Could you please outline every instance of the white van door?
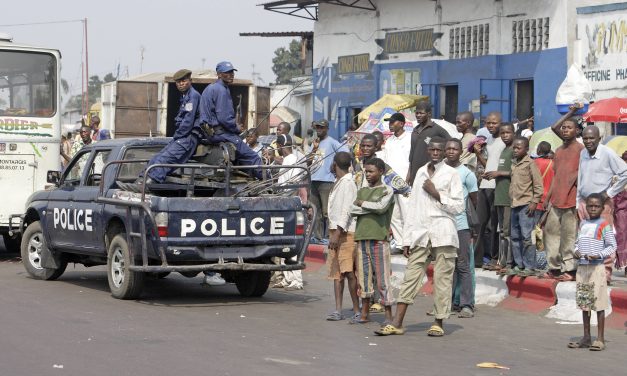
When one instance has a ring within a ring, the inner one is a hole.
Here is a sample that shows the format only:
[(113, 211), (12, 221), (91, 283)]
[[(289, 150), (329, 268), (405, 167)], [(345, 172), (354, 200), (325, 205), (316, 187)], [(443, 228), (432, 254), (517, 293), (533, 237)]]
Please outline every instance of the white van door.
[(17, 154), (0, 154), (0, 196), (2, 199), (2, 205), (0, 205), (0, 223), (4, 225), (8, 224), (10, 215), (15, 214), (23, 214), (28, 197), (33, 193), (34, 188), (35, 160), (35, 155)]

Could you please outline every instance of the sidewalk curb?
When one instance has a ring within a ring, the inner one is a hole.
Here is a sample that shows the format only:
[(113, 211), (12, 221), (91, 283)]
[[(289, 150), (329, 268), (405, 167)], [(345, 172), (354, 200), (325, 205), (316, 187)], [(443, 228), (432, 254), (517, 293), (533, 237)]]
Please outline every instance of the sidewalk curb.
[(611, 288), (610, 293), (610, 304), (612, 312), (606, 319), (606, 325), (613, 328), (619, 329), (623, 329), (627, 330), (627, 291), (623, 289)]
[(518, 276), (507, 277), (507, 285), (509, 292), (509, 296), (498, 305), (503, 308), (534, 313), (539, 313), (547, 309), (556, 304), (557, 300), (556, 289), (558, 281), (552, 280), (540, 279), (532, 277), (527, 277), (523, 278)]
[(310, 272), (314, 272), (318, 271), (321, 267), (325, 265), (326, 261), (326, 257), (325, 252), (326, 246), (314, 244), (310, 244), (307, 249), (304, 260), (306, 264), (305, 271)]

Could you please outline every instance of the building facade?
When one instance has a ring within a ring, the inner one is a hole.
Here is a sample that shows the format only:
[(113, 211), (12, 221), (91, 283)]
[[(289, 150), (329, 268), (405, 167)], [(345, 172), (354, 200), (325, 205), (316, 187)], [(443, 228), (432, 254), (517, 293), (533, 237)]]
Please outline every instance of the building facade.
[[(604, 90), (603, 97), (620, 90), (620, 84), (607, 85), (607, 69), (616, 77), (623, 77), (618, 69), (627, 44), (622, 45), (624, 6), (604, 1), (532, 0), (478, 0), (472, 1), (450, 0), (366, 0), (364, 9), (338, 5), (331, 1), (318, 1), (314, 30), (313, 117), (329, 119), (331, 136), (338, 137), (345, 133), (360, 111), (384, 94), (414, 94), (429, 95), (434, 106), (433, 116), (453, 121), (459, 111), (472, 111), (479, 120), (492, 111), (501, 111), (505, 122), (535, 116), (537, 129), (547, 127), (559, 117), (555, 104), (555, 95), (566, 74), (569, 64), (574, 62), (582, 66), (593, 82), (605, 82), (595, 86)], [(591, 24), (587, 36), (582, 34), (581, 26), (586, 22)], [(609, 16), (616, 26), (601, 26)], [(595, 68), (607, 60), (608, 68)]]

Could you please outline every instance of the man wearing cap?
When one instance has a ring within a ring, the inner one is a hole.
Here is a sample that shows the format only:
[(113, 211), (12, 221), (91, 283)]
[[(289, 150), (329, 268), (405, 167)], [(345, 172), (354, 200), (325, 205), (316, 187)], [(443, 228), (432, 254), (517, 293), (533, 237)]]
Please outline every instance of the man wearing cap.
[(318, 215), (314, 224), (314, 237), (313, 242), (326, 243), (323, 224), (328, 221), (328, 199), (335, 180), (335, 177), (331, 171), (331, 166), (336, 152), (343, 151), (348, 152), (348, 148), (330, 136), (328, 136), (329, 122), (325, 119), (313, 122), (317, 137), (313, 143), (311, 153), (315, 155), (314, 163), (319, 165), (311, 175), (311, 201), (316, 207)]
[[(242, 165), (261, 165), (262, 161), (258, 154), (251, 149), (239, 136), (241, 130), (239, 124), (236, 124), (236, 116), (230, 91), (228, 86), (233, 83), (235, 68), (230, 62), (224, 61), (217, 64), (216, 69), (218, 80), (214, 83), (206, 87), (202, 94), (200, 101), (200, 125), (210, 127), (213, 133), (208, 140), (211, 143), (229, 142), (235, 145), (236, 151), (236, 160)], [(252, 171), (256, 177), (260, 178), (262, 174), (260, 170)]]
[[(174, 74), (173, 78), (181, 96), (179, 100), (180, 104), (179, 110), (175, 118), (175, 123), (176, 129), (172, 140), (157, 154), (148, 162), (147, 167), (156, 164), (179, 164), (186, 163), (195, 152), (199, 137), (203, 134), (198, 124), (200, 95), (192, 86), (191, 71), (186, 69), (181, 69)], [(167, 174), (173, 170), (171, 167), (155, 167), (149, 171), (146, 180), (146, 184), (161, 183), (165, 181)], [(118, 182), (120, 188), (131, 191), (140, 192), (144, 172), (142, 172), (134, 184)]]

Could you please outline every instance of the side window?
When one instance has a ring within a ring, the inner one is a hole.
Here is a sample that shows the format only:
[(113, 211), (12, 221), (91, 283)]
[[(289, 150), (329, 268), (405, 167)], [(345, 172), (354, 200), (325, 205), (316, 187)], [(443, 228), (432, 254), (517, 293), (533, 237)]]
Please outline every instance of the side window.
[[(146, 166), (147, 162), (138, 162), (136, 163), (125, 163), (121, 165), (117, 179), (124, 182), (133, 181), (140, 175)], [(163, 149), (163, 146), (156, 146), (158, 147), (134, 148), (130, 148), (124, 152), (123, 160), (150, 160), (155, 155)]]
[(67, 169), (63, 178), (63, 184), (77, 186), (80, 184), (81, 175), (85, 168), (88, 160), (91, 154), (90, 152), (84, 152), (78, 155), (78, 157), (73, 160), (73, 164)]
[(102, 177), (102, 171), (105, 165), (108, 161), (111, 150), (97, 150), (91, 164), (88, 176), (85, 185), (88, 186), (98, 186)]

